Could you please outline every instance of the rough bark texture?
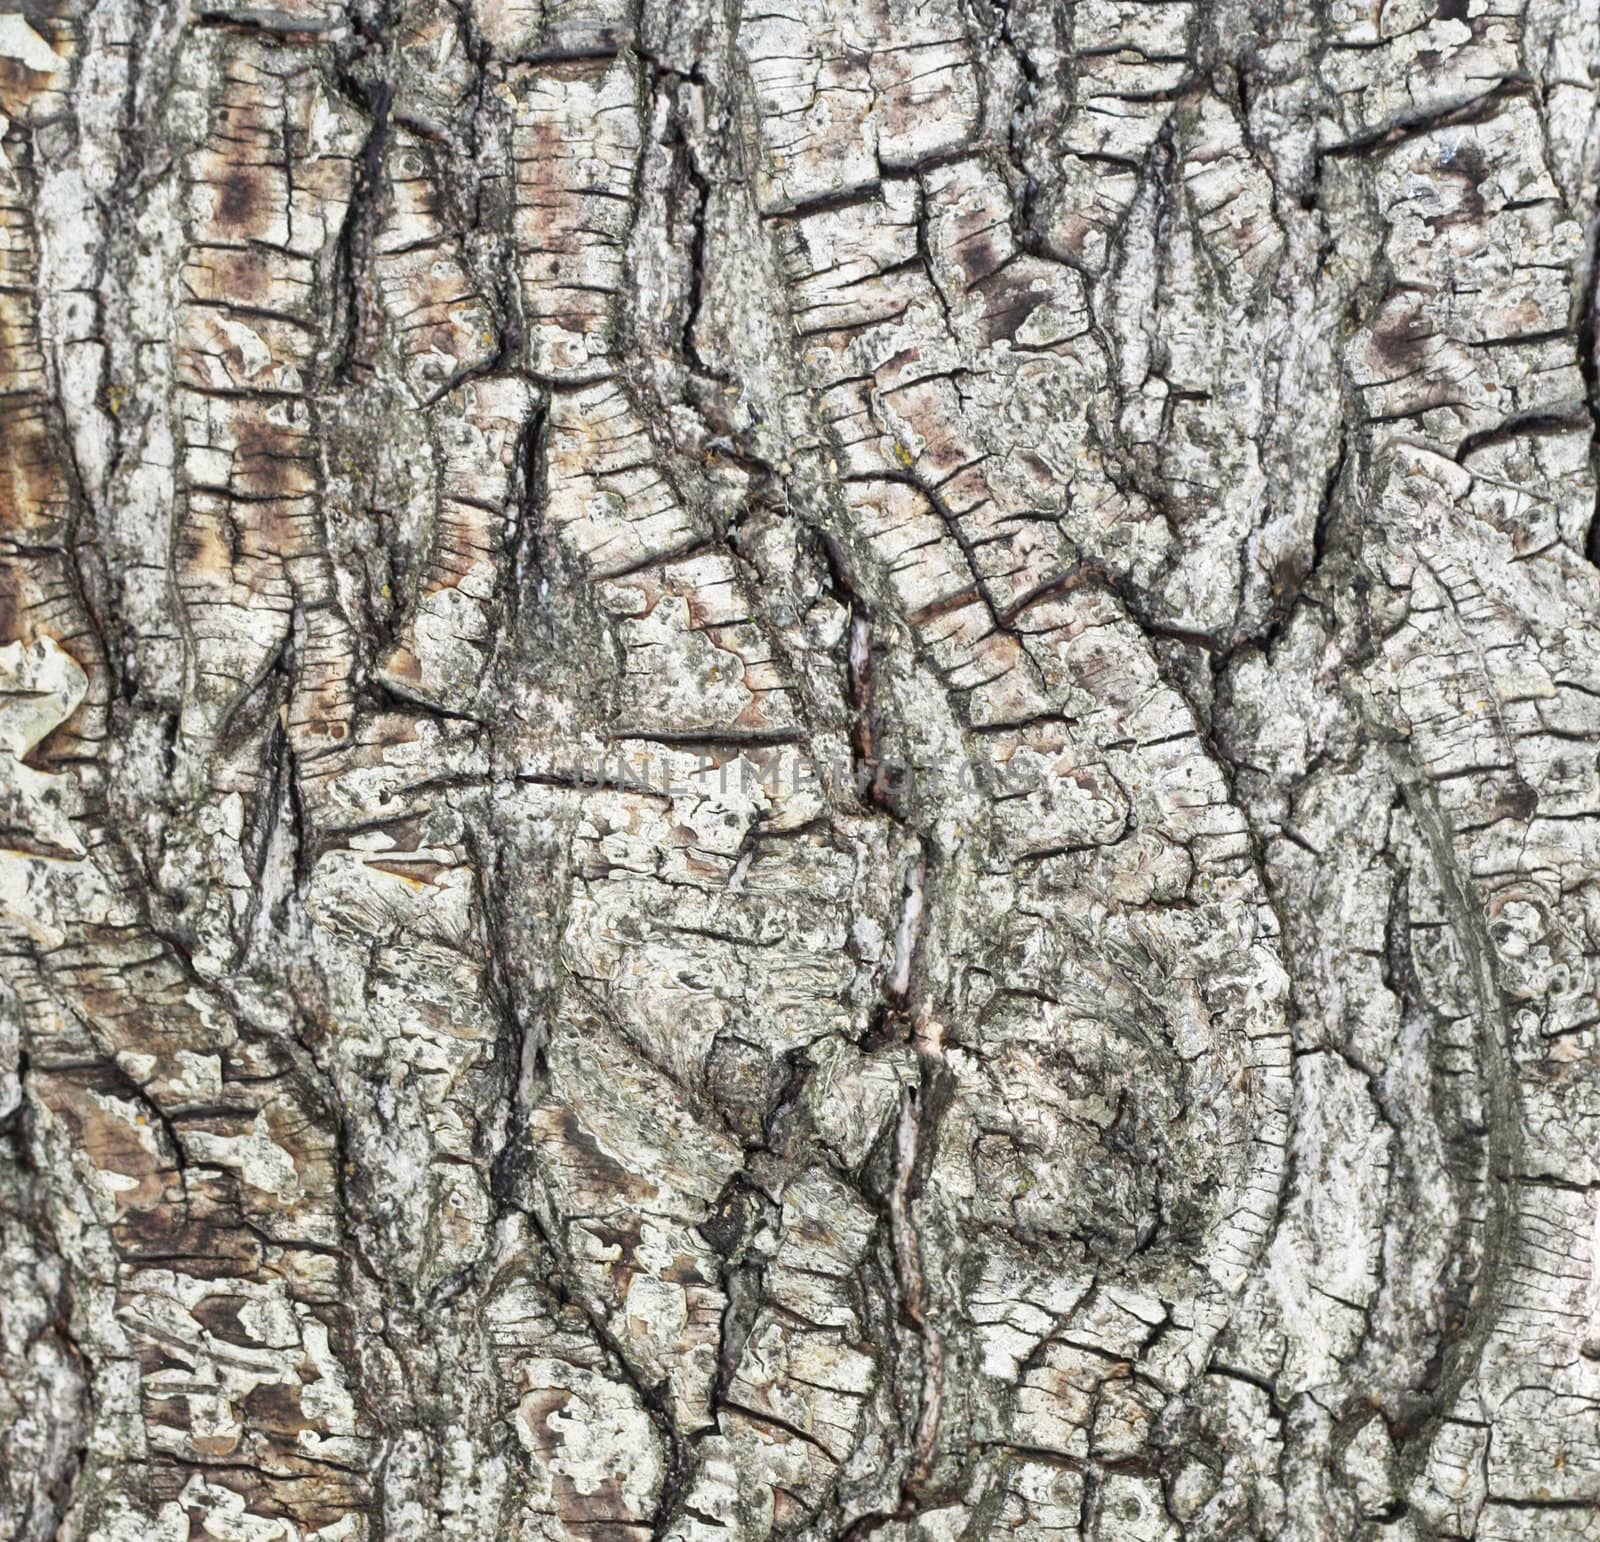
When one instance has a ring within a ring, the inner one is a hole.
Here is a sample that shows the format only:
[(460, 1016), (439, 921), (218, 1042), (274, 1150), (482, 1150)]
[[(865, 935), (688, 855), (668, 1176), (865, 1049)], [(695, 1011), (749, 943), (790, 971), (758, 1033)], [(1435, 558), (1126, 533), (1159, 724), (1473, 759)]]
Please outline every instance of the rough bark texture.
[(279, 0), (28, 0), (0, 29), (0, 1536), (110, 1542), (450, 1539), (1496, 1539), (1600, 1538), (1600, 574), (1595, 568), (1597, 0)]

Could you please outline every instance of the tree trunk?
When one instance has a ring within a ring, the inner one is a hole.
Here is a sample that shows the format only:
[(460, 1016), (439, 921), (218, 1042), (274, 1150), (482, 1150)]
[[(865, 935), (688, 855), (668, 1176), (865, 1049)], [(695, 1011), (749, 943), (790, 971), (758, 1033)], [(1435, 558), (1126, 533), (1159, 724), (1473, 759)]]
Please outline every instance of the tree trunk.
[(1600, 575), (1594, 564), (1598, 0), (1139, 0), (641, 0), (277, 0), (28, 0), (0, 18), (0, 1498), (0, 1536), (85, 1542), (634, 1539), (1500, 1539), (1600, 1538)]

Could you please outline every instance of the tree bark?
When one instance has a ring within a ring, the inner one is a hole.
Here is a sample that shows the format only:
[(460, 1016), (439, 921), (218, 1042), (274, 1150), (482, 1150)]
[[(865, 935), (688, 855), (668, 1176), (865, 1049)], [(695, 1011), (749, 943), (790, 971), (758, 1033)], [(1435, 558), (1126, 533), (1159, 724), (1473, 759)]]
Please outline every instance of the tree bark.
[(1596, 572), (1598, 0), (770, 0), (279, 0), (23, 0), (0, 38), (0, 1536), (88, 1541), (635, 1540), (1600, 1539), (1600, 572)]

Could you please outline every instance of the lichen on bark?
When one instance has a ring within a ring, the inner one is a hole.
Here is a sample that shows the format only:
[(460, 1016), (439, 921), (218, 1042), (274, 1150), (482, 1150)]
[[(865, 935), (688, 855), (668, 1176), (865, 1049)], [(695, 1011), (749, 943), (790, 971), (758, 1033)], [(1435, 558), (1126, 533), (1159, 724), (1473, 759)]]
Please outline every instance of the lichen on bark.
[(1597, 0), (1137, 0), (639, 0), (24, 0), (0, 28), (0, 1536), (90, 1542), (376, 1542), (385, 1539), (1217, 1542), (1600, 1538), (1600, 370), (1595, 314), (1600, 34)]

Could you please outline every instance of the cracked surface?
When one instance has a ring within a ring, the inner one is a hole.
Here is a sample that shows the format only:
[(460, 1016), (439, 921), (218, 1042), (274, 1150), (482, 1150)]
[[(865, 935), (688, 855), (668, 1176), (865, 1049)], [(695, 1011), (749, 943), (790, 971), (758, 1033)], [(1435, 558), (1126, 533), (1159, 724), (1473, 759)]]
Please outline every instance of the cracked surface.
[(0, 25), (0, 1535), (105, 1542), (451, 1539), (886, 1542), (1600, 1538), (1600, 391), (1595, 314), (1600, 14), (1594, 0), (1259, 5), (1250, 0), (288, 1), (30, 0)]

